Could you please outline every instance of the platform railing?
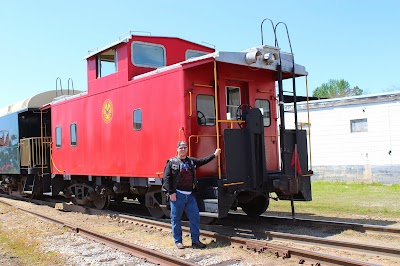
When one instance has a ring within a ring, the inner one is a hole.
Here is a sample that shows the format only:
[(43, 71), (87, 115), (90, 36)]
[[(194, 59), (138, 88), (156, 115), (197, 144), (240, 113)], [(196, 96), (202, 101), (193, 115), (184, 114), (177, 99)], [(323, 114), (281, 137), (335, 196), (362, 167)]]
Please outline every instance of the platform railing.
[(50, 150), (51, 141), (51, 137), (34, 137), (30, 138), (20, 139), (21, 167), (29, 168), (42, 167), (47, 167), (49, 163), (48, 159)]

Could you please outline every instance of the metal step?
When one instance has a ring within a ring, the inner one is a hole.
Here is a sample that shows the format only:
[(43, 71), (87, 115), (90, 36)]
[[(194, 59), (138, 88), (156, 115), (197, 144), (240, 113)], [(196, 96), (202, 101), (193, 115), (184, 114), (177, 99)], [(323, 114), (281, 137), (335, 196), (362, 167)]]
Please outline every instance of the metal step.
[(206, 212), (214, 213), (218, 213), (218, 199), (205, 199), (203, 200), (205, 209)]
[(203, 199), (204, 203), (217, 204), (218, 204), (218, 199), (204, 199), (204, 201)]
[(200, 216), (207, 217), (218, 218), (218, 213), (204, 212), (199, 212)]

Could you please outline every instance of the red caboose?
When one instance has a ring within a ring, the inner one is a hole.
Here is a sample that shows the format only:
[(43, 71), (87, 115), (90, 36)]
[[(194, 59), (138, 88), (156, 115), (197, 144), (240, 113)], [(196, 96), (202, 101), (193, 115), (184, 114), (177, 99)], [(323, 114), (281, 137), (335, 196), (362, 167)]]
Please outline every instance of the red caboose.
[[(146, 205), (152, 215), (159, 217), (169, 214), (161, 187), (163, 169), (167, 159), (175, 155), (177, 141), (185, 140), (189, 143), (189, 156), (203, 157), (212, 153), (216, 147), (221, 147), (222, 153), (217, 159), (197, 170), (199, 184), (198, 203), (203, 216), (225, 217), (229, 210), (240, 207), (249, 215), (258, 216), (267, 209), (271, 191), (281, 199), (311, 200), (311, 191), (305, 130), (285, 130), (282, 109), (278, 107), (275, 83), (287, 78), (307, 75), (305, 68), (292, 62), (292, 54), (284, 54), (276, 47), (262, 46), (239, 52), (216, 52), (211, 48), (176, 38), (131, 35), (126, 38), (110, 45), (87, 56), (88, 82), (87, 92), (76, 95), (57, 98), (44, 111), (51, 114), (52, 143), (51, 170), (33, 174), (28, 180), (30, 187), (23, 189), (56, 195), (61, 193), (82, 205), (94, 203), (97, 208), (106, 208), (111, 200), (121, 200), (125, 198), (136, 198)], [(295, 157), (295, 167), (289, 165)]]

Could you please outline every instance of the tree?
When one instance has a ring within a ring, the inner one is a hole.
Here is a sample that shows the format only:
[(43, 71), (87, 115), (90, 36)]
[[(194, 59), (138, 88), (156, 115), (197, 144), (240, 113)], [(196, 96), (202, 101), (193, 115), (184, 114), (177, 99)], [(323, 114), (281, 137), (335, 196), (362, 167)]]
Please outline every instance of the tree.
[(344, 97), (361, 95), (364, 91), (357, 86), (351, 88), (349, 82), (346, 81), (342, 79), (338, 80), (331, 79), (326, 83), (324, 83), (320, 86), (315, 89), (312, 94), (313, 97), (322, 98), (333, 98)]

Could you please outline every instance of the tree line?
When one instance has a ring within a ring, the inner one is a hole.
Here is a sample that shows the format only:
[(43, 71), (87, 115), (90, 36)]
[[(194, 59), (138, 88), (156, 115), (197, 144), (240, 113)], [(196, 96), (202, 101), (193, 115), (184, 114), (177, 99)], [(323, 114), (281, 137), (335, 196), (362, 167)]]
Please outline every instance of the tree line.
[(338, 80), (334, 79), (332, 79), (325, 83), (315, 89), (312, 94), (313, 97), (322, 98), (334, 98), (345, 97), (361, 95), (363, 94), (363, 90), (358, 87), (359, 86), (351, 87), (349, 83), (343, 79)]
[[(355, 96), (361, 95), (365, 92), (357, 86), (351, 87), (349, 83), (343, 79), (338, 80), (336, 79), (330, 79), (328, 82), (324, 83), (313, 91), (312, 96), (318, 98), (322, 99), (331, 98), (335, 98)], [(396, 91), (400, 90), (400, 86), (392, 86), (394, 87), (382, 90), (382, 92)]]

